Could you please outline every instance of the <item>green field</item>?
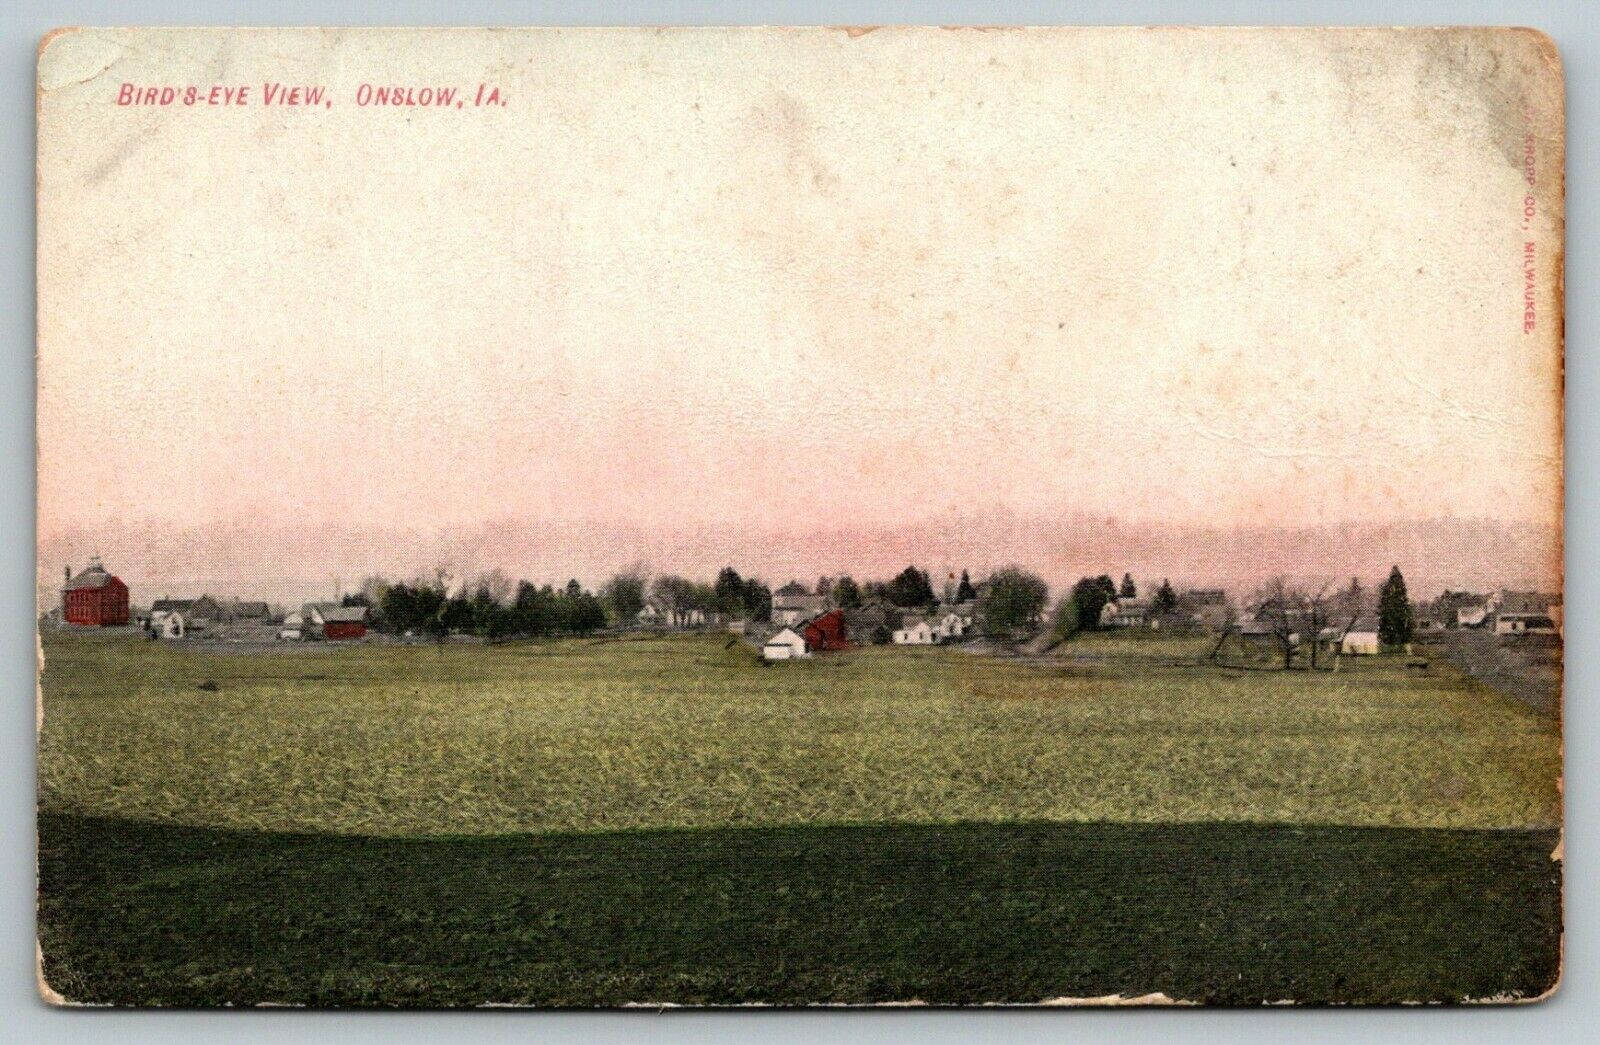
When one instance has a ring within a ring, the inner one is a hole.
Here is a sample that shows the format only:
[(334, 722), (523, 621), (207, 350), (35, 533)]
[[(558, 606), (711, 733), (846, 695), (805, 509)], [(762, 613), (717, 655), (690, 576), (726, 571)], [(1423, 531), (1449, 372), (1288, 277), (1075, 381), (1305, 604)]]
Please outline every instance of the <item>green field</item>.
[(1347, 659), (1338, 673), (1231, 671), (1196, 664), (1206, 640), (1085, 637), (1055, 664), (1009, 663), (950, 649), (870, 649), (769, 667), (723, 636), (482, 646), (295, 648), (238, 655), (103, 637), (47, 637), (40, 761), (41, 933), (50, 983), (78, 1001), (585, 1004), (846, 1001), (1011, 1002), (1156, 991), (1191, 1001), (1402, 1001), (1538, 995), (1554, 982), (1559, 934), (1559, 726), (1437, 662), (1421, 673), (1397, 658)]

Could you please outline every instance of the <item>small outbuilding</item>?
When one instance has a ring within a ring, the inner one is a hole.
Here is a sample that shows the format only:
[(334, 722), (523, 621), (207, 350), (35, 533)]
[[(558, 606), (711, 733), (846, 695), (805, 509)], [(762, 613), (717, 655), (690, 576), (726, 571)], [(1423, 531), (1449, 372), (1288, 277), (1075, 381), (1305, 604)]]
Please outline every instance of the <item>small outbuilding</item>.
[(786, 627), (767, 639), (762, 648), (762, 657), (768, 661), (798, 659), (806, 657), (808, 653), (805, 639), (792, 628)]

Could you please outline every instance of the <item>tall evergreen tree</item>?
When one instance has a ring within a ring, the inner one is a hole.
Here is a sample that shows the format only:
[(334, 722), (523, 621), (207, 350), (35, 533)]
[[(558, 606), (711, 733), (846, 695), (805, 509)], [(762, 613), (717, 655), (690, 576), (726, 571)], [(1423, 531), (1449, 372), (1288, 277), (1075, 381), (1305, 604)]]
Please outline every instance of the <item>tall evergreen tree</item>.
[(1133, 579), (1130, 573), (1125, 573), (1117, 596), (1122, 599), (1133, 599), (1137, 597), (1137, 588)]
[(1396, 646), (1411, 642), (1414, 624), (1413, 614), (1403, 576), (1397, 565), (1392, 570), (1381, 591), (1379, 601), (1379, 640), (1382, 645)]
[(1177, 596), (1168, 579), (1163, 578), (1161, 585), (1153, 599), (1152, 608), (1158, 614), (1171, 612), (1176, 609), (1178, 602)]
[(961, 574), (956, 596), (956, 602), (966, 602), (976, 599), (976, 591), (970, 580), (969, 571), (963, 570)]
[(833, 602), (841, 608), (857, 608), (862, 604), (861, 589), (851, 576), (845, 574), (833, 583), (831, 591)]
[(736, 570), (730, 566), (726, 566), (719, 572), (714, 585), (714, 607), (716, 611), (731, 616), (741, 616), (746, 612), (745, 583)]

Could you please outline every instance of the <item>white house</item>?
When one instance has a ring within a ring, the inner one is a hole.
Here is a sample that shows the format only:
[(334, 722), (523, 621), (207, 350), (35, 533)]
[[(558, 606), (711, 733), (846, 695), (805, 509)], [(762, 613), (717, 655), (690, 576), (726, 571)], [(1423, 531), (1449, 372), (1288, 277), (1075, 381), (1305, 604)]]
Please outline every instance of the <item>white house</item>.
[(816, 616), (827, 608), (827, 599), (823, 596), (815, 595), (797, 581), (791, 581), (773, 593), (771, 620), (780, 626), (791, 626), (799, 624)]
[(703, 610), (696, 608), (679, 609), (662, 600), (650, 599), (638, 613), (637, 619), (642, 627), (674, 627), (683, 628), (704, 626), (708, 621)]
[(184, 637), (185, 631), (185, 621), (182, 614), (174, 610), (156, 610), (150, 615), (149, 628), (157, 637), (164, 639), (180, 639)]
[(1459, 627), (1479, 627), (1484, 623), (1490, 612), (1488, 605), (1461, 606), (1457, 610), (1457, 623)]
[(302, 639), (304, 623), (303, 613), (295, 612), (286, 615), (278, 635), (281, 640), (292, 641)]
[(1101, 626), (1106, 627), (1142, 627), (1148, 623), (1150, 606), (1148, 600), (1132, 599), (1114, 599), (1106, 603), (1101, 612)]
[(768, 661), (798, 659), (808, 656), (805, 639), (791, 628), (785, 627), (767, 640), (762, 649), (763, 658)]
[(963, 637), (968, 626), (968, 622), (964, 620), (958, 613), (951, 611), (945, 613), (939, 620), (935, 626), (935, 632), (938, 639), (942, 641), (949, 641), (959, 639)]
[(898, 644), (923, 645), (935, 644), (938, 640), (938, 634), (934, 627), (923, 617), (907, 617), (902, 622), (902, 627), (893, 633), (893, 643)]
[(1502, 612), (1495, 619), (1494, 632), (1498, 635), (1545, 634), (1553, 635), (1559, 633), (1556, 623), (1548, 613), (1510, 613)]

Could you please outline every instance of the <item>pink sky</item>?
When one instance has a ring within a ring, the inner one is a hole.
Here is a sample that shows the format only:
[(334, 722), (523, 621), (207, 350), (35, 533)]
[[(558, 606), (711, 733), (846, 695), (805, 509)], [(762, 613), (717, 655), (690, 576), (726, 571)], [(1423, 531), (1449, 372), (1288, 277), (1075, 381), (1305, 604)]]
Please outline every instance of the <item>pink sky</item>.
[[(1360, 61), (1355, 35), (1233, 35), (1198, 53), (1180, 33), (1000, 34), (872, 33), (464, 33), (418, 49), (381, 32), (231, 35), (175, 30), (164, 49), (134, 48), (114, 32), (62, 36), (41, 59), (40, 188), (39, 531), (42, 581), (53, 584), (59, 555), (118, 548), (125, 569), (155, 585), (215, 574), (222, 561), (157, 565), (163, 532), (224, 532), (287, 547), (273, 576), (321, 576), (320, 552), (272, 535), (346, 528), (383, 540), (373, 560), (403, 565), (486, 527), (632, 529), (677, 548), (701, 531), (761, 536), (816, 527), (872, 535), (949, 516), (1110, 517), (1155, 525), (1374, 524), (1448, 516), (1555, 525), (1562, 496), (1558, 314), (1560, 90), (1530, 37), (1416, 34), (1381, 67)], [(108, 104), (119, 82), (322, 81), (337, 104), (328, 110), (131, 111)], [(373, 111), (349, 103), (357, 83), (499, 81), (511, 103), (491, 113)], [(1521, 118), (1507, 97), (1531, 107), (1540, 154), (1541, 332), (1521, 331)], [(649, 558), (648, 550), (617, 546), (585, 560)]]

